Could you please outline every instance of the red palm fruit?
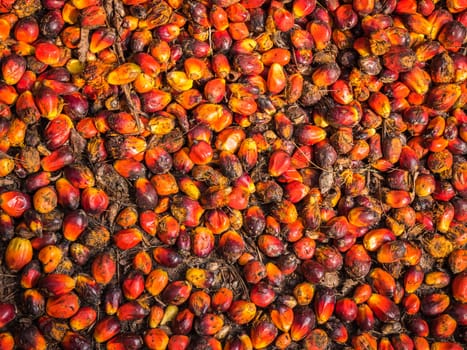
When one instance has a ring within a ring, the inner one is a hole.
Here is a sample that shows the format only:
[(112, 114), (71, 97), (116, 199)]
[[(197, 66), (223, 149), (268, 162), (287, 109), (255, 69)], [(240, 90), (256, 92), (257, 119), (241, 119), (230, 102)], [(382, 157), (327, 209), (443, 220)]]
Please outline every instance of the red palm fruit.
[(192, 251), (195, 256), (202, 257), (207, 257), (211, 253), (214, 248), (215, 240), (213, 233), (209, 229), (205, 227), (198, 227), (194, 229), (192, 240)]
[(306, 145), (311, 146), (325, 139), (326, 137), (326, 131), (320, 127), (314, 125), (308, 124), (300, 124), (296, 131), (297, 142), (302, 145)]
[(182, 224), (189, 227), (194, 227), (199, 225), (199, 222), (204, 211), (199, 202), (191, 199), (185, 196), (175, 196), (171, 204), (171, 212), (174, 217)]
[(33, 253), (33, 249), (30, 241), (24, 238), (16, 237), (9, 241), (8, 245), (5, 252), (5, 263), (8, 268), (13, 271), (18, 271), (28, 264), (32, 259)]
[(158, 196), (156, 190), (153, 185), (148, 179), (144, 178), (138, 178), (134, 184), (135, 190), (136, 204), (139, 209), (144, 210), (153, 210), (157, 206), (158, 202)]
[(295, 103), (302, 96), (303, 90), (304, 80), (302, 75), (298, 73), (296, 73), (288, 76), (288, 78), (287, 85), (285, 89), (285, 93), (287, 100), (288, 103), (291, 104)]
[[(80, 200), (80, 193), (79, 189), (75, 187), (65, 178), (61, 178), (56, 181), (55, 185), (57, 193), (57, 202), (62, 206), (69, 209), (74, 210), (79, 206)], [(87, 213), (83, 211), (83, 218)]]
[(292, 341), (289, 334), (287, 333), (283, 333), (276, 337), (276, 340), (274, 344), (278, 349), (285, 349), (291, 345)]
[(222, 287), (212, 295), (211, 308), (215, 311), (225, 312), (229, 309), (232, 304), (233, 300), (233, 293), (230, 289), (223, 287)]
[(262, 280), (266, 275), (266, 269), (263, 263), (257, 260), (250, 260), (243, 268), (243, 273), (245, 277), (245, 279), (248, 283), (255, 284)]
[(419, 337), (425, 337), (429, 335), (429, 327), (427, 321), (422, 318), (417, 316), (410, 321), (409, 326), (409, 330)]
[(180, 226), (176, 219), (172, 216), (168, 215), (162, 218), (158, 221), (157, 230), (157, 237), (164, 243), (169, 245), (173, 245), (176, 241), (180, 233)]
[(407, 271), (404, 276), (404, 288), (407, 293), (413, 293), (420, 287), (423, 282), (424, 277), (424, 273), (422, 269), (418, 266), (411, 266)]
[(372, 293), (372, 289), (370, 285), (368, 284), (362, 284), (358, 286), (357, 287), (354, 292), (353, 299), (357, 304), (361, 304), (367, 301), (371, 295)]
[(156, 247), (153, 251), (153, 256), (156, 262), (166, 267), (175, 267), (179, 265), (182, 261), (182, 257), (181, 256), (178, 252), (171, 248), (163, 247)]
[(460, 344), (452, 342), (433, 342), (430, 349), (433, 350), (462, 350), (463, 348), (464, 347)]
[(75, 315), (70, 318), (69, 323), (72, 330), (78, 332), (87, 329), (92, 326), (95, 322), (97, 318), (97, 312), (93, 307), (89, 306), (82, 306)]
[(339, 344), (345, 344), (348, 340), (348, 332), (347, 328), (343, 323), (338, 320), (333, 320), (328, 323), (327, 322), (327, 327), (330, 339)]
[(104, 252), (97, 255), (94, 259), (91, 265), (91, 269), (92, 275), (96, 281), (96, 282), (100, 283), (104, 285), (108, 284), (113, 278), (116, 272), (116, 263), (114, 259), (111, 254), (107, 252)]
[(399, 309), (395, 303), (388, 298), (380, 294), (373, 293), (367, 301), (367, 303), (372, 310), (375, 314), (377, 318), (383, 322), (389, 322), (396, 321), (400, 318), (400, 314)]
[(126, 112), (119, 112), (117, 113), (113, 113), (109, 115), (107, 119), (112, 130), (120, 134), (129, 135), (138, 133), (138, 126), (136, 121), (134, 117), (130, 114)]
[(66, 319), (71, 317), (76, 314), (79, 308), (80, 302), (79, 297), (75, 293), (71, 292), (47, 298), (46, 311), (49, 316), (56, 318), (61, 318)]
[(445, 149), (439, 152), (433, 153), (430, 154), (427, 160), (427, 165), (430, 170), (434, 173), (441, 173), (450, 169), (451, 169), (453, 162), (453, 157), (452, 153)]
[(141, 95), (142, 100), (143, 110), (146, 113), (154, 113), (163, 110), (170, 102), (172, 98), (171, 94), (167, 92), (160, 90), (156, 89), (152, 89), (152, 90), (148, 92)]
[(461, 193), (465, 193), (467, 190), (467, 163), (463, 162), (458, 163), (456, 162), (453, 167), (453, 174), (451, 182), (455, 189)]
[(73, 125), (72, 121), (67, 115), (61, 114), (49, 122), (44, 131), (44, 136), (47, 140), (46, 144), (48, 149), (53, 150), (58, 148), (68, 141)]
[(7, 214), (12, 217), (16, 218), (21, 216), (26, 211), (31, 208), (31, 201), (28, 195), (18, 191), (7, 191), (0, 194), (0, 208)]
[(35, 95), (34, 99), (35, 103), (39, 110), (42, 116), (50, 120), (54, 119), (59, 116), (63, 106), (63, 104), (59, 96), (55, 91), (48, 87), (42, 86)]
[(218, 246), (224, 258), (232, 262), (237, 261), (245, 249), (245, 243), (241, 235), (235, 231), (229, 230), (222, 235), (218, 243)]
[(396, 282), (394, 278), (391, 274), (378, 267), (370, 272), (369, 276), (371, 285), (376, 292), (387, 297), (392, 298), (396, 289)]
[(305, 306), (302, 306), (294, 308), (294, 317), (292, 325), (290, 329), (290, 334), (293, 341), (299, 341), (303, 339), (308, 336), (311, 332), (313, 328), (315, 328), (316, 321), (316, 317), (312, 309)]
[(312, 75), (312, 80), (313, 84), (320, 88), (328, 87), (336, 82), (340, 75), (341, 71), (339, 67), (336, 63), (327, 63), (322, 65), (315, 70)]
[(413, 341), (415, 350), (428, 350), (430, 349), (430, 345), (426, 339), (426, 338), (419, 336), (417, 336), (413, 338)]
[(71, 277), (67, 275), (63, 274), (54, 273), (46, 276), (42, 278), (39, 282), (38, 286), (43, 289), (44, 289), (53, 296), (57, 296), (71, 292), (75, 287), (75, 280)]
[(410, 315), (414, 315), (419, 311), (420, 307), (420, 301), (419, 297), (415, 294), (408, 294), (403, 298), (402, 303), (406, 313)]
[(361, 334), (353, 337), (352, 340), (352, 345), (355, 350), (376, 350), (377, 348), (377, 340), (375, 337), (368, 333), (363, 333)]
[(365, 1), (354, 1), (352, 2), (352, 6), (355, 11), (362, 16), (367, 15), (373, 12), (375, 5), (375, 1), (373, 0), (367, 0)]
[(141, 250), (134, 256), (132, 263), (134, 269), (144, 274), (144, 275), (148, 275), (151, 272), (152, 268), (152, 262), (150, 254), (148, 252)]
[[(461, 94), (461, 89), (458, 85), (454, 84), (440, 84), (435, 87), (428, 92), (427, 100), (430, 107), (436, 110), (443, 111), (448, 111), (455, 103)], [(441, 100), (434, 101), (433, 99), (438, 99), (442, 96), (445, 97)]]
[(103, 213), (107, 208), (109, 204), (109, 199), (106, 193), (101, 189), (93, 187), (89, 187), (84, 189), (81, 195), (81, 205), (86, 213), (90, 215), (99, 215)]
[(3, 332), (1, 333), (0, 334), (0, 347), (5, 350), (13, 350), (15, 347), (15, 341), (11, 333), (7, 332)]
[(422, 298), (421, 310), (423, 314), (429, 316), (433, 316), (438, 315), (444, 312), (448, 307), (450, 303), (450, 300), (448, 295), (440, 293), (432, 293)]
[(353, 101), (353, 95), (350, 88), (349, 83), (344, 80), (337, 80), (331, 87), (331, 95), (336, 102), (343, 105), (347, 105)]
[[(443, 288), (449, 285), (451, 280), (451, 279), (448, 273), (443, 271), (432, 271), (434, 272), (430, 272), (425, 275), (424, 283), (429, 286), (436, 288)], [(450, 254), (452, 255), (454, 252)]]
[(238, 152), (238, 156), (244, 168), (247, 170), (251, 169), (257, 163), (258, 157), (258, 148), (256, 143), (253, 138), (246, 138), (241, 144)]
[(440, 204), (440, 211), (439, 215), (436, 215), (437, 223), (436, 222), (436, 227), (439, 232), (444, 233), (448, 232), (451, 223), (454, 218), (454, 207), (451, 203), (447, 202), (445, 203)]
[(55, 209), (57, 205), (57, 194), (55, 190), (52, 186), (45, 186), (36, 191), (33, 197), (33, 204), (34, 208), (38, 213), (45, 214), (49, 213)]
[(343, 258), (340, 252), (336, 248), (329, 246), (323, 246), (316, 247), (315, 253), (315, 257), (316, 261), (322, 265), (326, 271), (337, 271), (342, 267), (343, 263)]
[(327, 322), (334, 312), (335, 305), (336, 301), (336, 297), (334, 291), (329, 288), (321, 288), (316, 291), (314, 302), (314, 309), (316, 317), (318, 324), (323, 324)]
[(152, 236), (156, 235), (158, 224), (158, 218), (157, 214), (150, 210), (148, 210), (141, 213), (140, 212), (139, 219), (139, 224), (143, 230), (145, 232)]
[(14, 54), (12, 54), (4, 58), (1, 66), (1, 70), (3, 77), (4, 82), (8, 85), (14, 85), (19, 82), (22, 76), (26, 70), (26, 61), (24, 57)]
[(82, 266), (87, 263), (90, 257), (91, 252), (90, 248), (80, 243), (72, 243), (70, 246), (70, 255), (73, 262), (80, 266)]
[(272, 210), (271, 214), (281, 223), (286, 224), (294, 222), (298, 219), (298, 214), (297, 209), (294, 204), (289, 201), (285, 199), (281, 202), (276, 204)]
[(186, 272), (185, 278), (189, 282), (196, 288), (198, 288), (202, 289), (211, 287), (214, 281), (214, 274), (210, 271), (204, 269), (198, 268), (189, 268)]
[(2, 328), (12, 321), (13, 321), (16, 316), (16, 310), (14, 305), (9, 303), (1, 303), (0, 306), (0, 328)]
[(277, 307), (273, 308), (270, 312), (270, 317), (272, 322), (280, 331), (284, 332), (288, 332), (292, 326), (294, 314), (293, 309), (283, 304), (279, 304)]
[(295, 18), (298, 18), (305, 17), (311, 14), (316, 7), (316, 1), (314, 0), (295, 0), (292, 5), (292, 12)]
[(19, 116), (25, 123), (30, 124), (36, 122), (41, 118), (41, 114), (37, 106), (31, 91), (26, 91), (19, 95), (16, 101), (15, 109)]
[(257, 241), (259, 249), (267, 256), (272, 258), (273, 257), (277, 257), (283, 254), (285, 249), (284, 243), (277, 237), (271, 235), (263, 234), (258, 237), (258, 241)]
[(326, 332), (323, 330), (319, 328), (314, 328), (310, 333), (303, 341), (303, 348), (307, 350), (316, 350), (328, 348), (330, 340)]
[(364, 246), (359, 244), (355, 244), (346, 252), (344, 260), (344, 265), (348, 273), (357, 278), (363, 277), (367, 275), (370, 269), (371, 265), (371, 259), (364, 247)]
[(127, 250), (133, 248), (141, 242), (143, 238), (142, 232), (136, 227), (124, 229), (118, 231), (113, 235), (113, 239), (117, 247), (122, 250)]
[[(167, 349), (170, 350), (186, 350), (188, 347), (190, 342), (190, 338), (188, 336), (182, 335), (174, 335), (172, 336), (171, 336), (168, 342)], [(154, 347), (156, 348), (151, 348), (148, 346), (151, 350), (153, 349), (155, 350), (164, 349), (166, 348), (164, 343), (163, 343), (160, 348)]]
[(121, 329), (121, 326), (119, 321), (116, 317), (112, 316), (106, 316), (97, 323), (93, 333), (93, 338), (97, 343), (101, 343), (105, 342), (109, 340), (119, 333)]
[(117, 316), (120, 321), (133, 321), (137, 320), (142, 319), (148, 315), (149, 310), (145, 308), (139, 303), (135, 301), (130, 301), (119, 306), (117, 312)]
[(148, 317), (148, 325), (150, 328), (154, 328), (158, 327), (164, 317), (164, 309), (161, 307), (157, 305), (153, 305), (150, 309), (150, 311)]
[(113, 45), (116, 38), (116, 34), (112, 31), (104, 27), (100, 27), (102, 28), (98, 28), (92, 33), (90, 41), (89, 50), (93, 53), (97, 53)]
[(271, 344), (272, 344), (276, 337), (277, 337), (278, 331), (274, 324), (267, 320), (263, 320), (255, 324), (251, 329), (250, 336), (252, 344), (254, 349), (260, 349), (265, 348)]
[(293, 243), (293, 249), (298, 258), (302, 260), (306, 260), (311, 259), (314, 255), (316, 247), (316, 245), (315, 240), (312, 239), (308, 237), (303, 237)]
[(228, 217), (226, 213), (221, 209), (213, 209), (207, 211), (205, 216), (206, 220), (206, 227), (211, 230), (215, 234), (220, 234), (226, 231), (230, 228), (230, 222)]
[(135, 349), (139, 349), (143, 347), (143, 341), (139, 335), (129, 333), (131, 334), (125, 334), (119, 335), (113, 338), (108, 342), (107, 341), (106, 347), (108, 350), (112, 350)]
[(320, 263), (312, 260), (308, 260), (302, 263), (302, 272), (306, 280), (311, 283), (317, 283), (324, 277), (325, 271), (325, 267)]
[(47, 341), (44, 336), (39, 330), (36, 326), (33, 325), (26, 328), (21, 328), (20, 332), (21, 336), (16, 337), (15, 341), (17, 346), (21, 348), (29, 349), (30, 348), (40, 350), (45, 350), (49, 347)]
[(395, 350), (410, 349), (414, 349), (414, 345), (413, 341), (408, 335), (404, 333), (400, 333), (391, 337), (391, 343), (393, 347)]
[(104, 310), (107, 315), (115, 315), (121, 303), (123, 297), (121, 289), (119, 287), (113, 286), (115, 287), (110, 287), (106, 292), (103, 299), (104, 301)]
[(241, 300), (236, 300), (238, 301), (234, 301), (228, 311), (228, 314), (232, 321), (239, 325), (248, 324), (256, 315), (256, 307), (254, 303)]
[(376, 113), (384, 118), (388, 118), (391, 111), (390, 103), (389, 100), (387, 96), (380, 92), (374, 92), (370, 97), (368, 100), (368, 103), (371, 109)]
[(349, 223), (355, 226), (360, 227), (370, 227), (376, 224), (380, 219), (380, 214), (375, 211), (369, 208), (361, 206), (362, 207), (356, 207), (350, 210), (347, 216)]
[(169, 343), (169, 337), (166, 332), (162, 329), (158, 328), (154, 329), (151, 329), (146, 332), (144, 336), (144, 344), (151, 350), (161, 350), (166, 349)]
[(287, 78), (282, 66), (278, 63), (272, 63), (269, 69), (267, 79), (267, 88), (270, 93), (274, 95), (279, 93), (285, 89), (287, 82)]
[(357, 314), (358, 310), (357, 305), (355, 301), (349, 298), (343, 298), (338, 300), (337, 300), (335, 308), (335, 313), (338, 318), (345, 322), (351, 322), (357, 318)]
[(315, 20), (308, 25), (308, 29), (311, 34), (312, 35), (316, 50), (322, 50), (327, 47), (331, 40), (332, 33), (330, 25), (327, 22), (319, 20)]
[(288, 64), (290, 62), (291, 56), (290, 52), (286, 49), (280, 48), (273, 48), (263, 53), (261, 59), (264, 65), (268, 66), (272, 66), (275, 63), (281, 65), (279, 66), (284, 66)]
[[(467, 251), (464, 249), (455, 249), (449, 256), (448, 260), (449, 266), (451, 270), (454, 274), (461, 273), (466, 270), (467, 270), (467, 264), (466, 255)], [(441, 277), (442, 280), (446, 280), (448, 278), (445, 276)], [(427, 283), (427, 281), (424, 282)]]
[(126, 207), (120, 211), (117, 215), (115, 221), (119, 226), (123, 228), (127, 228), (133, 226), (137, 223), (138, 219), (138, 214), (137, 210), (133, 207)]
[(154, 269), (156, 270), (152, 270), (146, 278), (145, 285), (146, 290), (153, 296), (155, 297), (159, 295), (167, 285), (169, 281), (167, 272), (161, 269)]
[(136, 271), (132, 271), (127, 275), (122, 284), (122, 288), (123, 294), (128, 300), (134, 300), (138, 298), (144, 291), (145, 283), (143, 275)]
[(30, 262), (30, 263), (26, 265), (21, 274), (20, 282), (21, 286), (22, 287), (26, 289), (28, 288), (32, 288), (36, 286), (42, 276), (41, 275), (41, 267), (38, 261), (34, 260)]
[(332, 126), (336, 128), (347, 127), (353, 127), (358, 123), (361, 118), (361, 114), (354, 106), (350, 105), (338, 105), (333, 108), (330, 113), (326, 115), (326, 122)]
[(198, 334), (205, 335), (214, 335), (218, 333), (222, 328), (224, 324), (223, 318), (215, 314), (209, 313), (200, 318), (195, 324), (195, 328)]
[(464, 270), (464, 272), (457, 274), (454, 278), (451, 285), (453, 298), (457, 301), (463, 303), (467, 302), (467, 287), (466, 289), (467, 281), (467, 274)]
[(191, 293), (192, 286), (189, 282), (185, 281), (174, 281), (167, 286), (162, 293), (162, 299), (166, 302), (173, 305), (180, 305), (187, 301)]
[(196, 291), (191, 294), (191, 295), (188, 302), (188, 306), (191, 312), (193, 312), (195, 316), (200, 316), (206, 313), (208, 310), (211, 304), (211, 299), (210, 295), (203, 291)]
[(298, 305), (309, 305), (311, 302), (315, 294), (315, 289), (314, 285), (308, 282), (303, 282), (296, 285), (293, 290), (293, 294), (296, 300)]
[(377, 253), (377, 258), (378, 262), (383, 263), (391, 263), (399, 261), (405, 257), (407, 249), (406, 245), (401, 241), (393, 241), (384, 243), (378, 250)]

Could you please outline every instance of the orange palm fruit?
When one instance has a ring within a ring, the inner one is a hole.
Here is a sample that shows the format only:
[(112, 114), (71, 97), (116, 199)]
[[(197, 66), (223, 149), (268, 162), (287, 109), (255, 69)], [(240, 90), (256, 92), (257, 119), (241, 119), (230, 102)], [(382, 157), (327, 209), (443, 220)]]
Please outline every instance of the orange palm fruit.
[(75, 293), (71, 292), (57, 296), (48, 298), (46, 305), (46, 311), (49, 316), (56, 318), (61, 318), (66, 319), (71, 317), (77, 313), (79, 309), (80, 301), (78, 296)]
[(80, 331), (88, 328), (92, 326), (95, 322), (97, 318), (97, 312), (93, 307), (89, 306), (82, 306), (75, 315), (71, 317), (69, 322), (70, 326), (73, 331)]
[(5, 252), (5, 261), (6, 265), (10, 270), (15, 271), (19, 271), (31, 261), (33, 253), (32, 248), (31, 242), (25, 238), (15, 237), (9, 241), (8, 245)]

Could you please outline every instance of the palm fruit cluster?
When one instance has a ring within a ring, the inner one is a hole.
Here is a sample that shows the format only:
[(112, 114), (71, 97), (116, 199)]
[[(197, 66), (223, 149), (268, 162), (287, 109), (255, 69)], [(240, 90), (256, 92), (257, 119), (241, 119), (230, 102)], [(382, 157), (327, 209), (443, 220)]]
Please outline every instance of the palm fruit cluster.
[(0, 349), (126, 350), (250, 350), (255, 349), (462, 350), (467, 342), (467, 1), (460, 0), (0, 0)]

